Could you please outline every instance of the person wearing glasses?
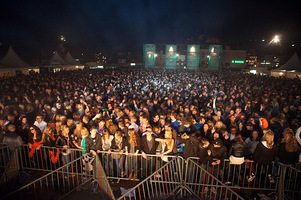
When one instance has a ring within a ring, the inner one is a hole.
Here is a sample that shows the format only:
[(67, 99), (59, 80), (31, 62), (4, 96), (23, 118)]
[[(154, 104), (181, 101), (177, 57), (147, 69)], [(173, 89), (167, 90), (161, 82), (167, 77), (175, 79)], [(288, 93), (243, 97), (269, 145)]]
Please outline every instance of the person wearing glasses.
[(38, 127), (41, 131), (43, 133), (47, 126), (47, 123), (43, 120), (42, 115), (38, 114), (40, 115), (37, 115), (36, 120), (34, 123), (34, 125)]

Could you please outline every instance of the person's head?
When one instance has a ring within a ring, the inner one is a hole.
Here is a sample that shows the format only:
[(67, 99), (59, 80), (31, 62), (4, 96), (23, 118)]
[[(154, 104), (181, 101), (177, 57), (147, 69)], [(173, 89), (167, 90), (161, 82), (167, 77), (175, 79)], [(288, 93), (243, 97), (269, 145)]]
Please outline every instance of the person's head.
[(265, 140), (268, 148), (271, 149), (273, 147), (274, 139), (274, 132), (270, 131), (267, 131), (265, 134)]
[(251, 133), (251, 137), (253, 141), (259, 141), (259, 132), (257, 130), (253, 130)]
[(230, 132), (233, 136), (234, 135), (237, 133), (237, 128), (233, 126), (231, 127), (230, 128)]
[(218, 138), (212, 141), (212, 143), (214, 148), (218, 148), (222, 146), (223, 144), (222, 140), (219, 138)]
[(7, 120), (11, 122), (13, 122), (15, 119), (15, 115), (11, 113), (10, 112), (7, 116)]
[(42, 134), (41, 131), (37, 126), (33, 125), (31, 127), (30, 125), (29, 131), (30, 129), (30, 133), (35, 134)]
[(72, 119), (67, 119), (67, 126), (70, 127), (74, 126), (74, 120)]
[(281, 141), (283, 143), (285, 143), (285, 147), (286, 151), (291, 152), (295, 152), (300, 150), (300, 148), (296, 139), (294, 135), (290, 133), (288, 133), (288, 135), (287, 133)]
[(201, 145), (203, 148), (207, 148), (210, 144), (209, 140), (205, 138), (204, 137), (201, 141)]
[(219, 133), (218, 132), (214, 132), (213, 136), (213, 140), (215, 140), (219, 138)]
[(15, 125), (11, 124), (10, 123), (7, 127), (7, 130), (10, 132), (15, 132), (16, 130), (16, 129)]
[[(97, 132), (96, 126), (95, 128), (94, 126), (90, 128), (91, 137), (94, 138), (96, 136)], [(84, 129), (84, 128), (83, 127), (83, 129)]]
[(234, 141), (242, 144), (246, 146), (247, 146), (247, 145), (243, 139), (242, 134), (237, 134), (234, 139)]
[(119, 130), (115, 132), (114, 137), (118, 139), (121, 139), (123, 135), (121, 131), (120, 132)]
[(27, 124), (27, 122), (28, 122), (26, 117), (22, 117), (21, 122), (23, 124)]
[(108, 129), (104, 129), (102, 133), (102, 136), (106, 135), (110, 135), (110, 133)]
[(80, 122), (76, 124), (76, 130), (80, 131), (83, 127), (83, 123), (81, 122)]
[(104, 120), (100, 120), (98, 124), (99, 128), (103, 128), (105, 125), (105, 121)]
[(36, 121), (39, 123), (41, 123), (43, 119), (42, 116), (43, 115), (37, 115), (36, 117)]
[(68, 134), (70, 130), (68, 126), (66, 125), (62, 125), (61, 128), (61, 133), (64, 137), (68, 137)]

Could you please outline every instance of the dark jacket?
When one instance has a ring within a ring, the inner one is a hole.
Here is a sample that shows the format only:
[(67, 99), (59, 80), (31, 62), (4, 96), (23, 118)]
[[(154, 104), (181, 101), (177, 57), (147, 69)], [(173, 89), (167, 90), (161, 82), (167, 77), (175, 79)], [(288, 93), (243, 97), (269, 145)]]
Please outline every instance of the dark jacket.
[(61, 148), (66, 145), (68, 145), (69, 146), (67, 138), (61, 135), (59, 135), (56, 140), (55, 145), (57, 147)]
[(197, 152), (198, 152), (199, 141), (196, 137), (192, 136), (190, 136), (187, 140), (181, 139), (182, 141), (185, 145), (183, 153), (183, 156), (185, 159), (191, 157), (196, 157), (198, 156)]
[(153, 134), (152, 136), (152, 140), (151, 141), (153, 144), (151, 149), (150, 150), (147, 142), (147, 135), (143, 135), (145, 136), (142, 136), (141, 141), (140, 151), (145, 153), (148, 154), (156, 154), (156, 150), (158, 146), (158, 142), (155, 141), (155, 137), (156, 138)]
[(261, 165), (267, 165), (271, 164), (273, 160), (277, 157), (278, 153), (278, 147), (274, 144), (272, 148), (270, 149), (269, 149), (264, 145), (262, 141), (260, 142), (259, 142), (253, 154), (253, 158), (255, 162)]
[(221, 162), (228, 157), (227, 154), (227, 148), (223, 145), (220, 147), (215, 147), (211, 144), (208, 148), (209, 148), (209, 151), (210, 149), (212, 153), (212, 157), (215, 159), (221, 160)]
[(291, 152), (289, 152), (285, 149), (286, 143), (280, 143), (279, 150), (279, 152), (278, 157), (280, 162), (284, 164), (294, 164), (298, 162), (299, 160), (300, 149), (299, 151)]
[(247, 146), (246, 146), (243, 144), (239, 142), (237, 142), (233, 140), (232, 140), (230, 145), (229, 152), (229, 156), (233, 155), (235, 157), (245, 157), (246, 155), (247, 150)]
[(90, 134), (88, 137), (87, 137), (85, 142), (86, 146), (86, 152), (90, 153), (90, 150), (94, 150), (95, 151), (100, 150), (101, 152), (102, 147), (102, 143), (101, 136), (98, 134), (96, 134), (95, 138), (92, 138)]
[(209, 148), (205, 148), (201, 146), (203, 145), (199, 144), (198, 151), (197, 153), (199, 158), (200, 163), (202, 163), (207, 164), (205, 163), (210, 162), (210, 164), (213, 160), (212, 155), (209, 156), (207, 151), (208, 149)]

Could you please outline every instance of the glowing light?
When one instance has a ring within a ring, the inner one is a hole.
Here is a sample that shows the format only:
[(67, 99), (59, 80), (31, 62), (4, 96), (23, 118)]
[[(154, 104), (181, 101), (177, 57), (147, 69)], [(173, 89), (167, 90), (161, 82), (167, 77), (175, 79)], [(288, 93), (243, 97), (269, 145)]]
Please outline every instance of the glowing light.
[(271, 42), (274, 43), (280, 43), (280, 37), (277, 35), (275, 35)]
[(196, 51), (194, 46), (193, 45), (190, 49), (190, 52), (194, 53)]
[(242, 60), (232, 60), (231, 62), (235, 64), (243, 64), (245, 62)]
[(173, 52), (174, 50), (172, 46), (169, 48), (169, 52)]
[(250, 70), (250, 73), (255, 74), (258, 72), (255, 70)]

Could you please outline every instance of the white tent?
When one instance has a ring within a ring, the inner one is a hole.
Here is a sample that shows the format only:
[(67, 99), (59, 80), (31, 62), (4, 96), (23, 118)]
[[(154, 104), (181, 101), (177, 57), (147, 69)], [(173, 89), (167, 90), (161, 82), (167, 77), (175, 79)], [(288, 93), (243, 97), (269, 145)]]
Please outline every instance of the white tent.
[(39, 71), (37, 67), (32, 67), (17, 55), (11, 46), (10, 46), (6, 54), (0, 61), (0, 76), (7, 75), (11, 76), (16, 75), (16, 72), (19, 71), (23, 73), (24, 74), (28, 74), (30, 70)]
[(63, 70), (72, 70), (83, 69), (84, 67), (84, 65), (82, 65), (74, 60), (69, 51), (64, 58), (61, 57), (57, 51), (55, 51), (53, 55), (46, 65), (42, 66), (41, 67), (41, 71), (44, 72), (55, 72)]
[(271, 76), (277, 77), (284, 76), (290, 78), (294, 78), (298, 77), (301, 78), (301, 60), (297, 54), (296, 52), (284, 65), (279, 68), (272, 70), (271, 71)]

